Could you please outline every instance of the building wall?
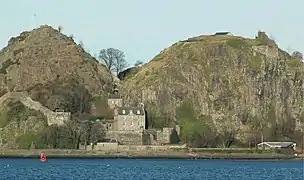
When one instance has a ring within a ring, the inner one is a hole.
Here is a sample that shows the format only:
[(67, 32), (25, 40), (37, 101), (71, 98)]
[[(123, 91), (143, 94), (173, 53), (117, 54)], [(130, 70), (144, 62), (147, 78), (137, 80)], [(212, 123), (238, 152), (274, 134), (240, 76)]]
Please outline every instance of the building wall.
[(123, 104), (122, 99), (108, 99), (108, 106), (112, 109), (113, 109), (117, 106), (118, 107), (122, 107)]
[(159, 143), (157, 141), (157, 130), (155, 129), (146, 129), (145, 131), (144, 129), (144, 134), (148, 136), (149, 136), (149, 143), (143, 143), (146, 145), (158, 145)]
[[(66, 123), (65, 122), (69, 121), (71, 117), (71, 113), (69, 112), (53, 112), (47, 115), (49, 116), (47, 116), (48, 122), (54, 122), (55, 122), (57, 123), (52, 123), (52, 124), (54, 124), (62, 125)], [(49, 123), (49, 125), (51, 125), (51, 124), (51, 123)]]
[(118, 143), (100, 142), (102, 143), (97, 143), (97, 145), (94, 145), (94, 146), (93, 150), (106, 151), (117, 151), (118, 149)]
[(133, 131), (144, 130), (145, 126), (145, 115), (128, 114), (126, 115), (118, 115), (117, 118), (117, 122), (118, 130), (121, 131)]
[[(92, 144), (86, 146), (86, 150), (91, 151), (89, 150), (105, 151), (117, 151), (118, 149), (118, 145), (119, 147), (118, 143), (102, 142), (100, 142), (93, 146)], [(84, 150), (85, 150), (85, 146), (83, 145), (82, 144), (79, 148), (79, 149)]]
[(118, 139), (119, 143), (125, 145), (142, 145), (143, 143), (143, 134), (142, 132), (134, 131), (107, 131), (106, 136), (106, 138), (114, 138)]
[(178, 150), (182, 150), (187, 148), (186, 146), (182, 145), (166, 145), (162, 146), (138, 145), (118, 145), (118, 150), (119, 152), (132, 151), (143, 151), (141, 152), (162, 151)]
[(153, 135), (151, 134), (145, 134), (145, 132), (142, 136), (142, 145), (151, 145), (153, 142)]
[(170, 137), (173, 130), (173, 128), (163, 128), (162, 132), (161, 130), (158, 130), (157, 133), (157, 142), (161, 144), (169, 144), (170, 142)]
[[(87, 145), (87, 149), (85, 149), (89, 151), (91, 150), (104, 151), (123, 152), (141, 151), (144, 152), (163, 151), (182, 150), (184, 150), (188, 148), (184, 145), (166, 145), (162, 146), (154, 145), (119, 145), (116, 143), (99, 143), (98, 145), (94, 145), (94, 147), (92, 150), (92, 145)], [(84, 146), (80, 149), (84, 150)], [(197, 149), (199, 149), (198, 147)]]
[(153, 140), (157, 140), (157, 130), (155, 129), (145, 129), (144, 132), (146, 134), (152, 135), (153, 139)]

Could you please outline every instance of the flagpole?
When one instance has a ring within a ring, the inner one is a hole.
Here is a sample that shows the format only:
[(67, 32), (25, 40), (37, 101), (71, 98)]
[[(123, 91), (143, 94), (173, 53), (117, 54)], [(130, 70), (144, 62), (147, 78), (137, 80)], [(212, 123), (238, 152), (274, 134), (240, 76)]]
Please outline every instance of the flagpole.
[(36, 13), (34, 13), (32, 17), (32, 24), (33, 28), (32, 29), (36, 28)]

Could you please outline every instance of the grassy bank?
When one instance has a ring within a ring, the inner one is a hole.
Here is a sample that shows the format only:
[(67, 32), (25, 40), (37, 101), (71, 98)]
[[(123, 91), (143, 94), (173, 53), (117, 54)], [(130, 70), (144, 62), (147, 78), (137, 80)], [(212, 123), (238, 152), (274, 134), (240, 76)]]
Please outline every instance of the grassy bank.
[(45, 152), (48, 158), (109, 158), (120, 158), (143, 159), (241, 159), (246, 160), (253, 159), (251, 160), (266, 159), (298, 159), (300, 158), (293, 155), (289, 155), (277, 153), (245, 153), (235, 152), (226, 153), (216, 152), (212, 153), (208, 152), (209, 153), (203, 152), (173, 152), (175, 151), (160, 152), (138, 151), (120, 152), (91, 151), (74, 150), (52, 149), (47, 149), (43, 150), (4, 150), (0, 151), (0, 158), (39, 158), (41, 152)]

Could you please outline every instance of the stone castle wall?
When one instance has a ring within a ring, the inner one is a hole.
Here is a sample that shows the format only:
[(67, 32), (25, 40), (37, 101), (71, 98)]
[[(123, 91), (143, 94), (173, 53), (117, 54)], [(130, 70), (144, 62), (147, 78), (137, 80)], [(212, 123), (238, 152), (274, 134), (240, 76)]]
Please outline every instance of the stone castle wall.
[(143, 143), (143, 134), (142, 132), (134, 131), (109, 131), (107, 132), (106, 133), (106, 138), (117, 138), (120, 144), (127, 145), (142, 145)]
[(142, 145), (149, 145), (153, 144), (153, 135), (151, 134), (147, 134), (143, 133), (142, 138)]
[(163, 128), (162, 132), (161, 130), (158, 130), (157, 133), (157, 142), (161, 144), (169, 144), (170, 142), (170, 137), (173, 130), (173, 128)]
[(38, 111), (42, 113), (43, 115), (47, 117), (47, 121), (49, 126), (54, 124), (59, 125), (64, 125), (65, 123), (66, 122), (70, 120), (70, 116), (71, 116), (70, 112), (54, 112), (49, 109), (41, 104), (40, 102), (32, 100), (28, 95), (26, 92), (9, 92), (4, 95), (0, 97), (0, 105), (1, 105), (8, 99), (13, 99), (18, 100), (25, 106), (36, 111)]
[[(120, 152), (126, 152), (139, 151), (143, 152), (170, 151), (187, 149), (188, 148), (184, 145), (176, 145), (170, 146), (172, 145), (166, 145), (162, 146), (156, 145), (119, 145), (116, 143), (98, 143), (98, 144), (93, 146), (91, 145), (87, 145), (86, 150), (91, 151), (91, 150), (100, 151)], [(83, 150), (86, 148), (83, 146), (82, 146), (79, 148)]]
[(119, 152), (134, 151), (143, 151), (141, 152), (150, 151), (168, 151), (172, 150), (185, 149), (186, 147), (185, 145), (181, 145), (167, 146), (168, 145), (161, 146), (155, 145), (157, 146), (145, 145), (138, 146), (134, 145), (118, 145), (118, 150)]

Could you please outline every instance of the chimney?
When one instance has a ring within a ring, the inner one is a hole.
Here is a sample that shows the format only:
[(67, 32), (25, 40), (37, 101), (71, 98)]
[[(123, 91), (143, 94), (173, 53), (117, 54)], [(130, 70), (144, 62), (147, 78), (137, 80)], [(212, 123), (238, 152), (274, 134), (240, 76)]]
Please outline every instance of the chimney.
[(139, 104), (140, 108), (144, 109), (145, 107), (144, 103), (140, 102), (142, 103)]

